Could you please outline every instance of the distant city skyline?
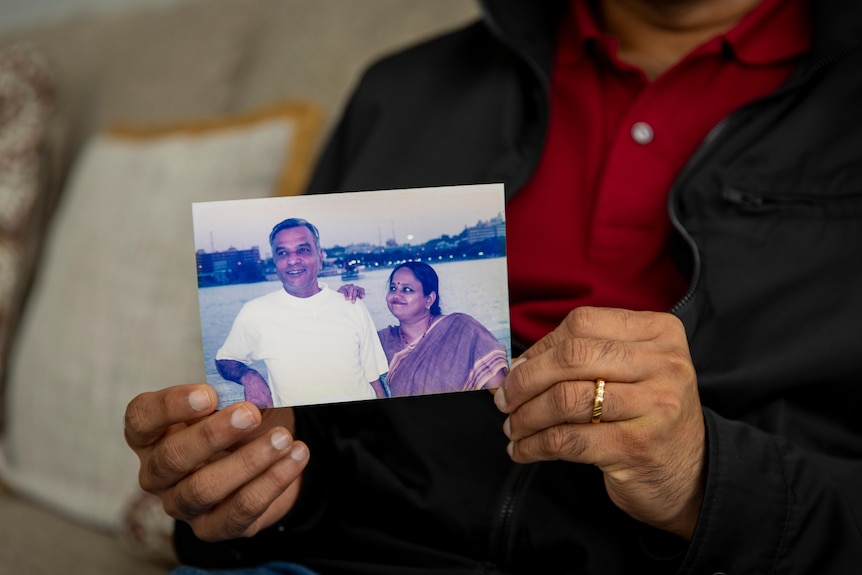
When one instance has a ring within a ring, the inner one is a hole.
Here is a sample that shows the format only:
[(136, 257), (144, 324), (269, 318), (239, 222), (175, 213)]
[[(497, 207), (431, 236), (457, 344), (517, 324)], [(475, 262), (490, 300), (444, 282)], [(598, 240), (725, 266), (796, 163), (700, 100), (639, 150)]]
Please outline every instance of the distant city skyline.
[(363, 243), (383, 245), (392, 238), (399, 244), (421, 244), (443, 235), (455, 236), (480, 221), (487, 221), (504, 213), (503, 184), (488, 184), (404, 190), (391, 190), (231, 201), (198, 203), (193, 205), (195, 250), (224, 251), (231, 248), (248, 249), (257, 245), (263, 258), (272, 256), (268, 241), (269, 230), (278, 222), (289, 217), (305, 218), (319, 228), (323, 248)]

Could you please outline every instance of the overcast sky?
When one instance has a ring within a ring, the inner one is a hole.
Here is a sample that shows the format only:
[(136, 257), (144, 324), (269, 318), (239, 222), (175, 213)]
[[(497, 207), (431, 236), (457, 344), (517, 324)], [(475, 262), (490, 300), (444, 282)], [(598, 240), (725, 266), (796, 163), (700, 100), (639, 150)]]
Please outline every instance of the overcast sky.
[(491, 219), (504, 212), (504, 196), (502, 183), (466, 186), (362, 192), (199, 203), (193, 205), (195, 250), (223, 251), (229, 248), (248, 249), (257, 245), (263, 257), (269, 257), (268, 235), (273, 226), (284, 219), (292, 217), (304, 218), (319, 228), (323, 248), (364, 242), (379, 245), (394, 237), (397, 243), (420, 244), (445, 234), (455, 235), (478, 222)]

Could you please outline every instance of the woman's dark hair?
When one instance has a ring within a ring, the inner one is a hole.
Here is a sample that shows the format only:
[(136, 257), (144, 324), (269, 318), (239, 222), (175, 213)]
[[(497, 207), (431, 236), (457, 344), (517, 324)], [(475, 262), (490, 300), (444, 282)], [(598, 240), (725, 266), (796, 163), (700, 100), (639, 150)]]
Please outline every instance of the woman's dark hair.
[(422, 262), (415, 261), (411, 261), (400, 264), (393, 269), (388, 279), (387, 286), (391, 285), (394, 274), (400, 269), (405, 268), (409, 269), (420, 282), (422, 286), (423, 296), (427, 296), (433, 291), (436, 295), (435, 300), (431, 306), (429, 311), (432, 316), (437, 316), (442, 314), (440, 303), (439, 280), (436, 272), (431, 266)]

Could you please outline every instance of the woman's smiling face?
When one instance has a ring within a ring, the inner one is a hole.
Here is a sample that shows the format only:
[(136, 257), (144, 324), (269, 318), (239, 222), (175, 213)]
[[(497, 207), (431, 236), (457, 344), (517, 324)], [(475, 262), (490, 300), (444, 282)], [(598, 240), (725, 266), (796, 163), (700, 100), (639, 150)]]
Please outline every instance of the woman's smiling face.
[(400, 268), (392, 276), (386, 298), (387, 307), (394, 316), (401, 321), (415, 321), (429, 315), (429, 309), (436, 296), (433, 292), (427, 295), (423, 294), (423, 286), (410, 269), (406, 268)]

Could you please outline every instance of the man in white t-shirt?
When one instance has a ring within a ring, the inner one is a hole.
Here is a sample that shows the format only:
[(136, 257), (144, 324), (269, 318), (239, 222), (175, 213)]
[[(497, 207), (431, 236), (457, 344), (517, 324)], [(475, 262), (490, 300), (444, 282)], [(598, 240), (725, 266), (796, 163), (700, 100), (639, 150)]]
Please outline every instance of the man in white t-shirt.
[[(216, 355), (216, 367), (223, 378), (243, 385), (245, 399), (261, 407), (281, 407), (380, 398), (386, 396), (380, 379), (388, 370), (387, 361), (368, 310), (360, 300), (352, 301), (318, 280), (323, 258), (317, 227), (305, 220), (292, 217), (277, 224), (269, 236), (277, 275), (283, 285), (282, 289), (247, 302), (237, 316), (228, 337)], [(263, 361), (268, 371), (269, 383), (248, 364), (254, 361)]]

